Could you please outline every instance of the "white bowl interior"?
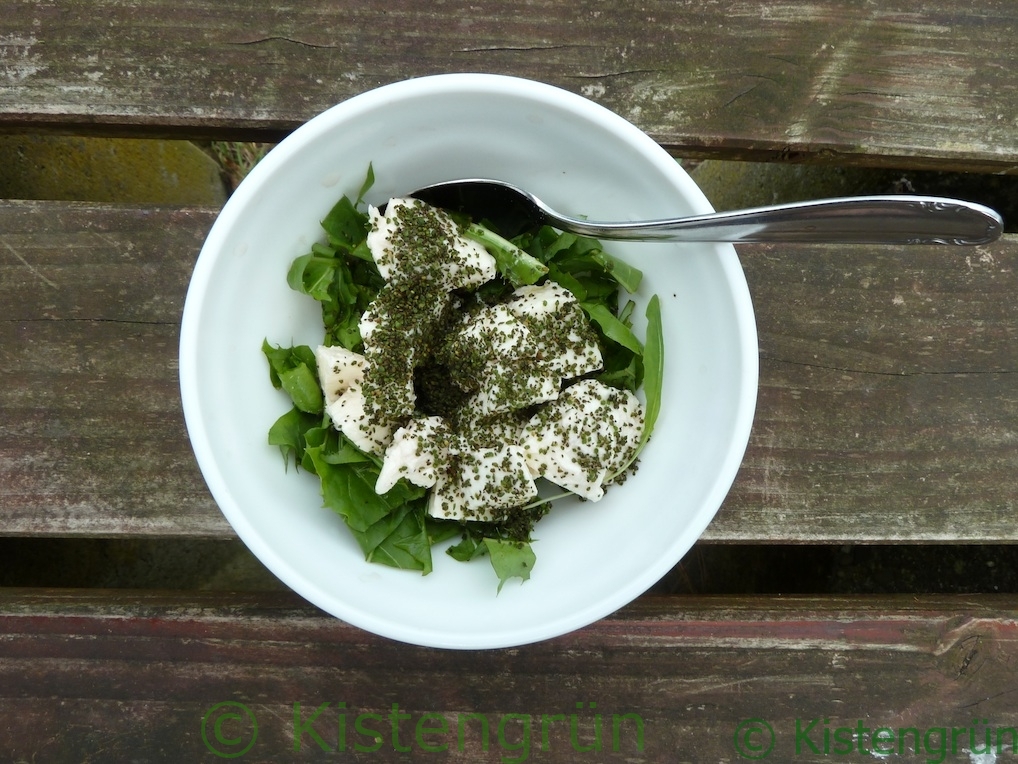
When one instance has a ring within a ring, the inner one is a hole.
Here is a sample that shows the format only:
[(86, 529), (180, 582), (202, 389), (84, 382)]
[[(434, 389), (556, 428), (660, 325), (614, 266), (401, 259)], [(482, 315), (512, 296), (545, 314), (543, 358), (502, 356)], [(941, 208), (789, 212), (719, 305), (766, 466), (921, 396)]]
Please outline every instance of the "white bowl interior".
[(497, 578), (485, 560), (463, 565), (435, 549), (435, 572), (426, 576), (367, 563), (339, 517), (323, 508), (316, 478), (284, 467), (278, 450), (265, 444), (268, 426), (290, 407), (284, 394), (270, 388), (261, 342), (318, 344), (323, 334), (318, 303), (289, 289), (284, 278), (290, 262), (321, 238), (319, 222), (342, 194), (356, 194), (370, 160), (377, 180), (367, 199), (376, 204), (434, 181), (466, 176), (488, 176), (516, 182), (565, 212), (597, 219), (637, 219), (709, 212), (712, 207), (682, 169), (648, 137), (621, 118), (580, 97), (546, 85), (508, 77), (463, 74), (429, 77), (390, 85), (346, 101), (307, 123), (276, 147), (245, 180), (225, 206), (199, 256), (187, 297), (181, 333), (180, 368), (184, 413), (196, 457), (215, 500), (243, 541), (270, 570), (306, 599), (350, 623), (394, 639), (435, 647), (484, 648), (516, 645), (560, 635), (605, 616), (645, 591), (682, 558), (715, 514), (734, 479), (749, 436), (757, 388), (757, 341), (750, 298), (738, 259), (731, 245), (612, 243), (605, 248), (644, 269), (645, 279), (637, 300), (642, 307), (653, 292), (660, 296), (666, 343), (665, 390), (660, 418), (637, 474), (597, 503), (561, 503), (535, 528), (537, 564), (528, 582), (510, 581), (496, 597)]

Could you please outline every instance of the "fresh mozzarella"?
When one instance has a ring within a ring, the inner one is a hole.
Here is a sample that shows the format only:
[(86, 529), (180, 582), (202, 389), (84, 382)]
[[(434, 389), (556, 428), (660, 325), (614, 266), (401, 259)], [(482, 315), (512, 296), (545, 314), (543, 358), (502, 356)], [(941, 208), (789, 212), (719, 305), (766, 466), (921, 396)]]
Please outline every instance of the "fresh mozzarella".
[(464, 324), (455, 340), (456, 345), (466, 353), (471, 353), (493, 359), (504, 358), (518, 355), (529, 350), (528, 343), (530, 332), (509, 309), (506, 305), (497, 304), (482, 308), (472, 315)]
[(509, 299), (507, 305), (512, 312), (519, 316), (529, 316), (537, 318), (551, 317), (565, 306), (577, 303), (574, 296), (569, 290), (554, 282), (550, 281), (542, 285), (526, 285), (517, 288)]
[(544, 368), (566, 380), (598, 370), (603, 367), (603, 359), (595, 336), (589, 325), (586, 315), (572, 293), (557, 283), (550, 281), (540, 286), (525, 286), (517, 288), (507, 302), (506, 307), (525, 324), (542, 349)]
[(358, 327), (367, 355), (379, 341), (375, 339), (377, 330), (393, 325), (394, 320), (398, 327), (397, 331), (407, 336), (415, 351), (420, 340), (441, 317), (453, 296), (443, 288), (431, 288), (419, 281), (388, 282), (379, 292), (360, 318)]
[(442, 519), (486, 521), (499, 520), (506, 510), (523, 505), (537, 497), (537, 488), (529, 471), (523, 449), (516, 445), (505, 445), (495, 448), (472, 449), (464, 443), (460, 447), (450, 450), (448, 466), (439, 477), (429, 497), (428, 511), (431, 516)]
[(454, 419), (454, 427), (456, 431), (472, 447), (476, 449), (496, 447), (506, 443), (517, 444), (521, 441), (524, 426), (528, 420), (515, 411), (484, 417), (470, 417), (470, 411), (464, 408), (459, 416)]
[(375, 314), (376, 313), (372, 308), (371, 304), (362, 314), (358, 324), (358, 329), (362, 340), (366, 345), (371, 343), (371, 336), (379, 325), (379, 321)]
[(526, 364), (514, 368), (511, 359), (508, 363), (497, 361), (488, 362), (480, 374), (480, 389), (464, 404), (465, 416), (468, 420), (477, 420), (516, 411), (553, 400), (558, 397), (560, 389), (560, 379), (557, 375), (535, 367), (529, 372)]
[(375, 488), (376, 493), (385, 494), (402, 478), (418, 486), (429, 488), (435, 485), (440, 467), (446, 461), (451, 432), (447, 423), (441, 417), (423, 417), (413, 419), (406, 425), (397, 430), (386, 450)]
[(637, 446), (643, 430), (644, 416), (643, 406), (633, 393), (611, 387), (595, 380), (583, 380), (566, 389), (558, 398), (538, 411), (525, 426), (521, 444), (530, 470), (535, 477), (540, 476), (591, 501), (598, 501), (604, 494), (603, 482), (626, 464)]
[(497, 304), (474, 311), (444, 351), (443, 359), (460, 387), (466, 392), (475, 391), (464, 407), (467, 420), (477, 420), (525, 408), (556, 398), (560, 387), (560, 378), (540, 361), (542, 349), (526, 325), (504, 305)]
[(334, 403), (352, 384), (360, 384), (363, 378), (365, 362), (364, 356), (339, 346), (327, 346), (321, 345), (315, 351), (315, 355), (319, 379), (327, 404)]
[(420, 274), (423, 269), (440, 276), (447, 289), (477, 287), (495, 277), (497, 270), (495, 260), (482, 245), (464, 237), (451, 217), (444, 211), (411, 198), (394, 198), (389, 200), (384, 214), (374, 207), (368, 209), (370, 229), (367, 238), (367, 244), (382, 277), (388, 281)]
[[(319, 380), (325, 395), (326, 404), (325, 409), (335, 427), (360, 449), (367, 452), (378, 454), (383, 452), (390, 439), (393, 428), (392, 423), (379, 421), (373, 407), (366, 400), (363, 389), (364, 376), (370, 366), (369, 361), (362, 355), (338, 346), (319, 346), (315, 352)], [(413, 396), (412, 380), (409, 391), (403, 391), (403, 396)]]
[(393, 428), (392, 424), (378, 421), (366, 399), (360, 383), (350, 386), (336, 401), (326, 405), (325, 410), (336, 428), (355, 445), (365, 453), (382, 454), (391, 439)]

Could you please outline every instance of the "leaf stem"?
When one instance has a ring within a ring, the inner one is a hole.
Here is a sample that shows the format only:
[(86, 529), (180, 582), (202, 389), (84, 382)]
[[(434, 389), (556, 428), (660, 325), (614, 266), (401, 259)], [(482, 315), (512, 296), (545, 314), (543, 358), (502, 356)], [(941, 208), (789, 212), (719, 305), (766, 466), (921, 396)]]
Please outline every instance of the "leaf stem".
[(548, 272), (547, 266), (499, 234), (478, 223), (472, 223), (463, 229), (464, 236), (485, 246), (495, 259), (499, 270), (514, 288), (535, 283)]

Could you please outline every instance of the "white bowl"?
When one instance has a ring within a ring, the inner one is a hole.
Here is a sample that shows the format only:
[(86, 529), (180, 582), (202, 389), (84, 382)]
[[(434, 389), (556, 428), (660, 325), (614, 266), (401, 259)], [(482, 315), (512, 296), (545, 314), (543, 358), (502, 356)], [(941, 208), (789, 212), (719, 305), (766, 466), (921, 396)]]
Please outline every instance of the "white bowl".
[(376, 204), (435, 181), (468, 176), (500, 178), (526, 187), (561, 211), (596, 219), (641, 219), (713, 211), (698, 187), (665, 151), (629, 122), (586, 99), (547, 85), (499, 75), (451, 74), (403, 81), (356, 96), (313, 118), (274, 148), (240, 185), (224, 207), (200, 253), (187, 294), (181, 330), (180, 373), (183, 409), (194, 452), (214, 499), (241, 539), (276, 576), (313, 604), (350, 623), (383, 636), (420, 645), (450, 648), (492, 648), (518, 645), (554, 637), (594, 622), (636, 598), (680, 561), (716, 513), (733, 482), (747, 444), (755, 406), (758, 372), (756, 331), (749, 291), (732, 245), (613, 243), (605, 248), (643, 269), (645, 277), (637, 302), (642, 308), (652, 293), (660, 295), (666, 351), (663, 405), (653, 438), (644, 451), (638, 473), (597, 503), (561, 503), (535, 527), (536, 564), (529, 581), (510, 580), (496, 597), (497, 579), (486, 560), (459, 563), (436, 548), (433, 573), (426, 576), (366, 562), (341, 519), (323, 506), (316, 477), (284, 467), (279, 450), (266, 444), (267, 429), (290, 405), (286, 395), (271, 388), (261, 343), (316, 345), (323, 336), (319, 304), (287, 287), (288, 264), (322, 237), (319, 222), (342, 194), (355, 195), (371, 161), (377, 180), (367, 199)]

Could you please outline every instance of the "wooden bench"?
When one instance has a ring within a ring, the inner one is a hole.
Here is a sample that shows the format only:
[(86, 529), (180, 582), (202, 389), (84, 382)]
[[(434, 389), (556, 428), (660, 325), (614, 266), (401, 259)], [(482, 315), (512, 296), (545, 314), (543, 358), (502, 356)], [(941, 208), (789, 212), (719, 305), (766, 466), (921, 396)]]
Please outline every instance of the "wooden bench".
[[(568, 636), (520, 649), (462, 653), (413, 648), (361, 633), (285, 593), (0, 588), (0, 757), (39, 762), (374, 759), (735, 761), (745, 758), (814, 761), (892, 753), (895, 761), (963, 761), (1018, 750), (1018, 594), (829, 597), (645, 596), (611, 617)], [(670, 2), (579, 4), (555, 0), (521, 9), (498, 2), (307, 3), (294, 7), (91, 0), (74, 4), (11, 3), (0, 19), (0, 127), (3, 131), (273, 141), (335, 102), (383, 83), (443, 71), (490, 71), (543, 80), (589, 96), (636, 123), (677, 156), (1004, 174), (1018, 172), (1018, 7), (1001, 1), (970, 9), (947, 2), (681, 4)], [(760, 331), (761, 385), (754, 433), (737, 484), (703, 539), (725, 544), (1012, 543), (1018, 540), (1018, 394), (1018, 238), (1009, 233), (994, 245), (964, 250), (826, 246), (740, 246)], [(177, 331), (187, 281), (216, 209), (11, 200), (0, 202), (0, 535), (41, 538), (233, 539), (204, 485), (183, 430), (176, 376)]]

